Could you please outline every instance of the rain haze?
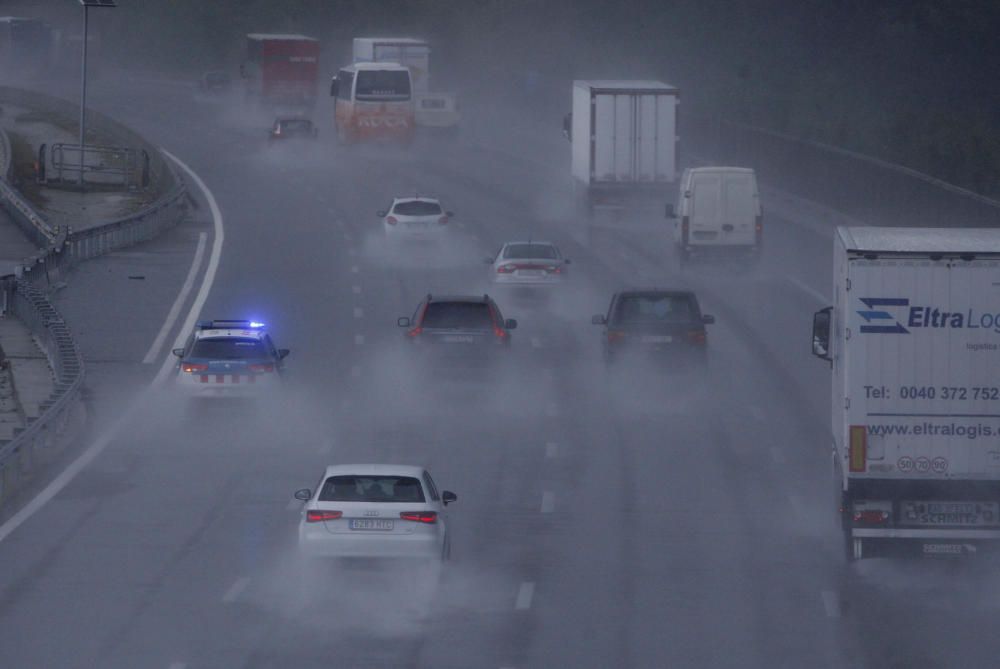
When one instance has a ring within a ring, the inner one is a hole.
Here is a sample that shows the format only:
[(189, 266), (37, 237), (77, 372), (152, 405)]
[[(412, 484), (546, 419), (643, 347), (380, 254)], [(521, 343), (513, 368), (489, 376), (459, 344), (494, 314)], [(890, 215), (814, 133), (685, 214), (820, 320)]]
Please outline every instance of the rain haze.
[[(1000, 612), (1000, 575), (993, 555), (1000, 540), (1000, 334), (1000, 150), (999, 7), (991, 2), (660, 1), (422, 0), (0, 0), (0, 667), (94, 668), (824, 668), (934, 669), (1000, 666), (1000, 638), (988, 625)], [(79, 123), (84, 70), (87, 109), (84, 147)]]

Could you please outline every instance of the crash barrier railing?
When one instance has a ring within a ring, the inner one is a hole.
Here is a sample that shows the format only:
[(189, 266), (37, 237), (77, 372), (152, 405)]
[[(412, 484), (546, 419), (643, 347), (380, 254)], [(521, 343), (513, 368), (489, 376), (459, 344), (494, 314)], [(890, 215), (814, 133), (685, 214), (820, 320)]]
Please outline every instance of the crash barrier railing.
[(24, 280), (7, 278), (0, 286), (7, 298), (11, 314), (25, 324), (44, 349), (54, 374), (54, 387), (52, 393), (41, 405), (41, 413), (37, 418), (29, 419), (25, 428), (9, 441), (0, 443), (0, 510), (39, 467), (53, 460), (66, 440), (61, 438), (80, 396), (84, 375), (83, 360), (66, 324), (43, 291)]
[(0, 150), (4, 155), (4, 162), (0, 164), (0, 204), (8, 211), (15, 222), (29, 238), (40, 248), (44, 249), (55, 243), (59, 236), (58, 228), (51, 226), (11, 184), (10, 177), (13, 171), (13, 157), (8, 136), (4, 130), (0, 128)]
[(757, 171), (762, 181), (781, 185), (782, 189), (825, 205), (873, 225), (928, 227), (992, 227), (1000, 225), (1000, 202), (909, 168), (815, 141), (727, 120), (685, 119), (687, 138), (706, 156), (717, 162), (752, 167)]
[(124, 147), (88, 145), (81, 148), (78, 144), (55, 143), (50, 148), (45, 144), (40, 145), (38, 153), (37, 180), (41, 183), (53, 185), (68, 184), (77, 185), (81, 179), (87, 184), (105, 186), (118, 186), (130, 190), (146, 189), (150, 182), (150, 158), (147, 150)]

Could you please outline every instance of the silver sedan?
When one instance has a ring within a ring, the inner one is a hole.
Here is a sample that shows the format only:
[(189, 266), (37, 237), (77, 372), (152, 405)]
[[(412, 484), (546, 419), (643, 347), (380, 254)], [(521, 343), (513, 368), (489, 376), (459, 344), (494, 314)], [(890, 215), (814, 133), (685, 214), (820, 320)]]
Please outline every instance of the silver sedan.
[(506, 243), (500, 248), (495, 257), (486, 257), (485, 262), (490, 265), (491, 280), (497, 284), (522, 285), (557, 285), (565, 280), (570, 259), (564, 257), (554, 244), (542, 241), (514, 241)]

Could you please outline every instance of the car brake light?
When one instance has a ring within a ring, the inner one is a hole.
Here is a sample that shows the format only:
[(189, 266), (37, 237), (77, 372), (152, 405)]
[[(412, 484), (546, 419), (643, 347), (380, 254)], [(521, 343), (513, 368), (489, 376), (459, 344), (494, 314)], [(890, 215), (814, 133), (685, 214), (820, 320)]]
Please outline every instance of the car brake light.
[(607, 338), (609, 343), (613, 343), (625, 339), (625, 332), (621, 331), (608, 331)]
[(437, 520), (437, 513), (433, 511), (405, 511), (400, 513), (400, 518), (404, 520), (429, 524), (434, 524)]
[(855, 510), (853, 514), (853, 518), (855, 522), (869, 524), (881, 524), (887, 522), (890, 515), (888, 511), (877, 509), (866, 509), (864, 510)]
[(512, 264), (506, 264), (504, 265), (500, 265), (497, 269), (497, 273), (504, 274), (514, 273), (516, 266)]
[(438, 223), (442, 225), (447, 224), (449, 219), (448, 216), (444, 215), (446, 216), (442, 216), (438, 219)]
[(397, 224), (397, 220), (394, 216), (389, 216), (386, 218), (386, 222), (391, 225), (395, 225)]
[(188, 363), (182, 363), (182, 371), (192, 373), (206, 371), (208, 368), (208, 364)]
[(274, 363), (264, 363), (262, 364), (252, 364), (248, 366), (248, 369), (253, 372), (274, 372)]
[(544, 269), (549, 273), (557, 274), (561, 274), (562, 270), (562, 266), (549, 266)]
[(702, 345), (706, 344), (707, 338), (706, 333), (701, 330), (694, 330), (688, 332), (688, 341), (693, 344)]
[(319, 522), (339, 519), (343, 516), (343, 511), (319, 510), (310, 510), (306, 512), (306, 522)]
[(502, 339), (506, 337), (507, 333), (502, 328), (498, 326), (494, 326), (494, 332), (497, 337)]
[(413, 337), (419, 336), (422, 332), (423, 328), (419, 326), (417, 326), (408, 331), (407, 334), (408, 336)]

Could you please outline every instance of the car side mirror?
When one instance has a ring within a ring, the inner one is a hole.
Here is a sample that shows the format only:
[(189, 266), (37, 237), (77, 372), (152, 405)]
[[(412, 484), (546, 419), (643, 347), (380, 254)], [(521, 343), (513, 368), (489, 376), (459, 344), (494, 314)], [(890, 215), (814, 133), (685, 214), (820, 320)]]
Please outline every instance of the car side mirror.
[(284, 348), (286, 349), (279, 349), (277, 350), (277, 354), (279, 359), (283, 359), (289, 355), (290, 353), (290, 349)]
[(592, 316), (591, 323), (595, 325), (607, 325), (607, 318), (603, 315), (600, 314)]
[(330, 93), (330, 97), (339, 97), (339, 81), (337, 77), (335, 77), (331, 80)]
[(516, 329), (518, 324), (516, 319), (506, 319), (504, 325), (507, 330), (511, 330)]
[(397, 326), (403, 328), (410, 327), (411, 322), (409, 317), (401, 317), (397, 319)]
[(830, 353), (830, 341), (832, 314), (832, 307), (827, 307), (814, 313), (813, 320), (812, 345), (812, 351), (813, 355), (827, 361), (832, 362), (832, 357)]
[(715, 323), (715, 316), (708, 314), (704, 314), (702, 317), (702, 323), (706, 325), (713, 324)]
[(445, 490), (446, 491), (442, 491), (441, 498), (443, 504), (447, 506), (449, 504), (457, 501), (457, 495), (453, 492)]
[(677, 217), (674, 207), (673, 203), (667, 203), (665, 206), (665, 218), (672, 219)]
[(382, 210), (376, 212), (376, 216), (380, 218), (385, 218), (388, 212), (384, 210)]
[(312, 491), (309, 489), (299, 489), (294, 494), (294, 498), (305, 502), (310, 500), (312, 496)]
[(184, 349), (182, 348), (176, 348), (172, 350), (172, 354), (177, 357), (183, 357), (184, 353)]

